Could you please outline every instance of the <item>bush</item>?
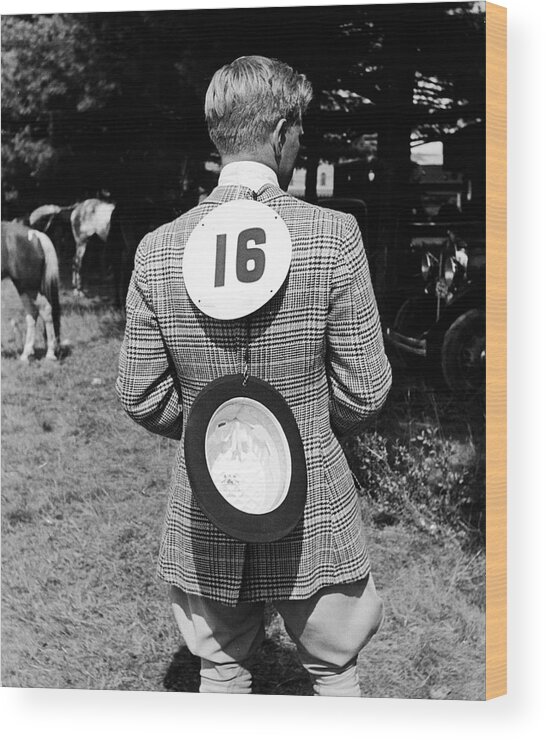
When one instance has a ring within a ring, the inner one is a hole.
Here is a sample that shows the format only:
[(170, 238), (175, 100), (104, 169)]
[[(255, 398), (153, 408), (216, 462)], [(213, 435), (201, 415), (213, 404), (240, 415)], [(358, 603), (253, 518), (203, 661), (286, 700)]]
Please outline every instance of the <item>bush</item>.
[(420, 527), (435, 533), (440, 527), (459, 531), (480, 530), (483, 522), (484, 498), (484, 457), (475, 447), (471, 440), (464, 442), (453, 439), (445, 439), (437, 429), (431, 426), (420, 430), (405, 442), (397, 438), (391, 439), (376, 431), (363, 433), (347, 441), (344, 448), (361, 494), (371, 501), (375, 509), (375, 513), (412, 521)]

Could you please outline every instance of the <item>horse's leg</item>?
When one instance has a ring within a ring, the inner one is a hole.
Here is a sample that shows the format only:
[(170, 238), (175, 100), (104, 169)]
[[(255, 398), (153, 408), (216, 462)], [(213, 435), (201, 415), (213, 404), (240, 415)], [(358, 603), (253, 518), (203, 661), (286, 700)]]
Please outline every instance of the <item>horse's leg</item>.
[(47, 342), (47, 350), (45, 359), (56, 361), (57, 358), (55, 353), (56, 347), (56, 339), (53, 322), (53, 317), (51, 304), (49, 302), (42, 294), (39, 294), (36, 300), (36, 303), (39, 309), (39, 313), (44, 322)]
[(86, 251), (87, 241), (85, 238), (81, 238), (76, 241), (76, 249), (73, 260), (72, 269), (72, 278), (73, 294), (77, 296), (83, 296), (82, 286), (81, 271), (84, 256)]
[(134, 265), (134, 254), (135, 250), (130, 246), (125, 248), (123, 256), (123, 260), (121, 268), (121, 305), (125, 308), (128, 291)]
[(111, 277), (113, 272), (113, 265), (111, 255), (109, 252), (109, 249), (107, 240), (101, 240), (100, 265), (102, 281), (104, 285)]
[(32, 293), (22, 292), (20, 294), (21, 300), (25, 309), (26, 317), (26, 336), (23, 351), (19, 359), (24, 362), (28, 361), (29, 357), (34, 355), (34, 347), (36, 332), (36, 319), (38, 315), (38, 310), (35, 303), (37, 292)]
[(110, 243), (109, 252), (112, 266), (113, 276), (113, 290), (114, 304), (116, 308), (122, 308), (122, 303), (121, 294), (122, 266), (121, 255), (119, 251), (119, 245)]
[(133, 226), (131, 222), (121, 222), (121, 232), (119, 274), (118, 291), (120, 308), (125, 309), (128, 289), (130, 279), (134, 260), (134, 253), (138, 243)]

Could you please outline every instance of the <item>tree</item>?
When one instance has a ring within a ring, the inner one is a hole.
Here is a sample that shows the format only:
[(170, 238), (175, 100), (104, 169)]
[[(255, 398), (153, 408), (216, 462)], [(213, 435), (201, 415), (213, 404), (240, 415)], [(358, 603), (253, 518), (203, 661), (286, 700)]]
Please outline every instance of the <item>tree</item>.
[(78, 114), (103, 106), (112, 94), (115, 87), (101, 69), (94, 37), (78, 15), (2, 16), (2, 153), (3, 161), (2, 178), (3, 188), (18, 190), (25, 201), (31, 201), (45, 184), (55, 182), (61, 173), (63, 160), (71, 156), (72, 132), (67, 124)]
[(374, 134), (383, 168), (376, 240), (382, 249), (392, 243), (397, 212), (403, 205), (410, 164), (410, 143), (440, 137), (484, 116), (484, 11), (480, 3), (381, 6), (377, 5), (261, 8), (3, 17), (3, 61), (4, 189), (11, 188), (72, 199), (89, 190), (107, 187), (117, 193), (140, 189), (149, 193), (182, 179), (188, 159), (204, 160), (212, 154), (203, 117), (203, 95), (214, 70), (244, 53), (279, 57), (307, 75), (315, 87), (315, 101), (306, 119), (302, 163), (307, 166), (307, 198), (316, 198), (316, 166), (321, 158), (336, 162), (343, 156), (355, 156), (354, 142), (364, 134)]
[(187, 149), (198, 148), (198, 142), (206, 138), (205, 128), (192, 117), (196, 104), (185, 105), (194, 93), (186, 90), (175, 67), (178, 50), (175, 38), (168, 43), (145, 13), (100, 13), (96, 14), (66, 14), (2, 17), (2, 116), (3, 194), (18, 193), (20, 210), (27, 210), (42, 202), (68, 202), (107, 189), (118, 195), (166, 188), (180, 179), (180, 164)]
[[(482, 3), (470, 3), (385, 6), (371, 5), (190, 11), (186, 14), (170, 14), (162, 20), (171, 27), (178, 26), (183, 52), (177, 68), (202, 98), (210, 77), (218, 67), (240, 55), (256, 53), (281, 58), (309, 76), (315, 88), (316, 102), (306, 119), (306, 142), (302, 157), (307, 164), (317, 163), (319, 158), (335, 158), (352, 153), (351, 142), (364, 133), (378, 134), (380, 154), (388, 172), (396, 159), (398, 169), (409, 169), (410, 143), (439, 138), (469, 121), (484, 119), (484, 9)], [(316, 178), (309, 165), (310, 186)]]

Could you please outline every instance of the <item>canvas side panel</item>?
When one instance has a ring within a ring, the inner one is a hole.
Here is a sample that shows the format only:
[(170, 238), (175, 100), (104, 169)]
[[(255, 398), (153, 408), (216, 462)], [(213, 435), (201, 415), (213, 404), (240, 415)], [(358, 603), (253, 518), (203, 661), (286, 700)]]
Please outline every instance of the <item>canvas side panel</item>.
[(486, 399), (487, 432), (486, 443), (486, 699), (504, 695), (507, 689), (506, 668), (506, 583), (506, 365), (506, 92), (506, 8), (487, 3), (486, 8), (486, 281), (486, 340), (487, 344)]

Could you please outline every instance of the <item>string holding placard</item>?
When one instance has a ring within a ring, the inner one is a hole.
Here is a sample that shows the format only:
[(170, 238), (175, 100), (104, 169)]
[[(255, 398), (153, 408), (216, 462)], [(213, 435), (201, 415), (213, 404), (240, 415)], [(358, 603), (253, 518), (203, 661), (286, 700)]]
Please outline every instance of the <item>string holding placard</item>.
[(245, 320), (246, 338), (246, 342), (244, 346), (243, 359), (243, 379), (242, 383), (243, 387), (247, 385), (248, 379), (250, 375), (250, 353), (251, 331), (250, 320), (251, 322), (251, 317), (247, 316)]

